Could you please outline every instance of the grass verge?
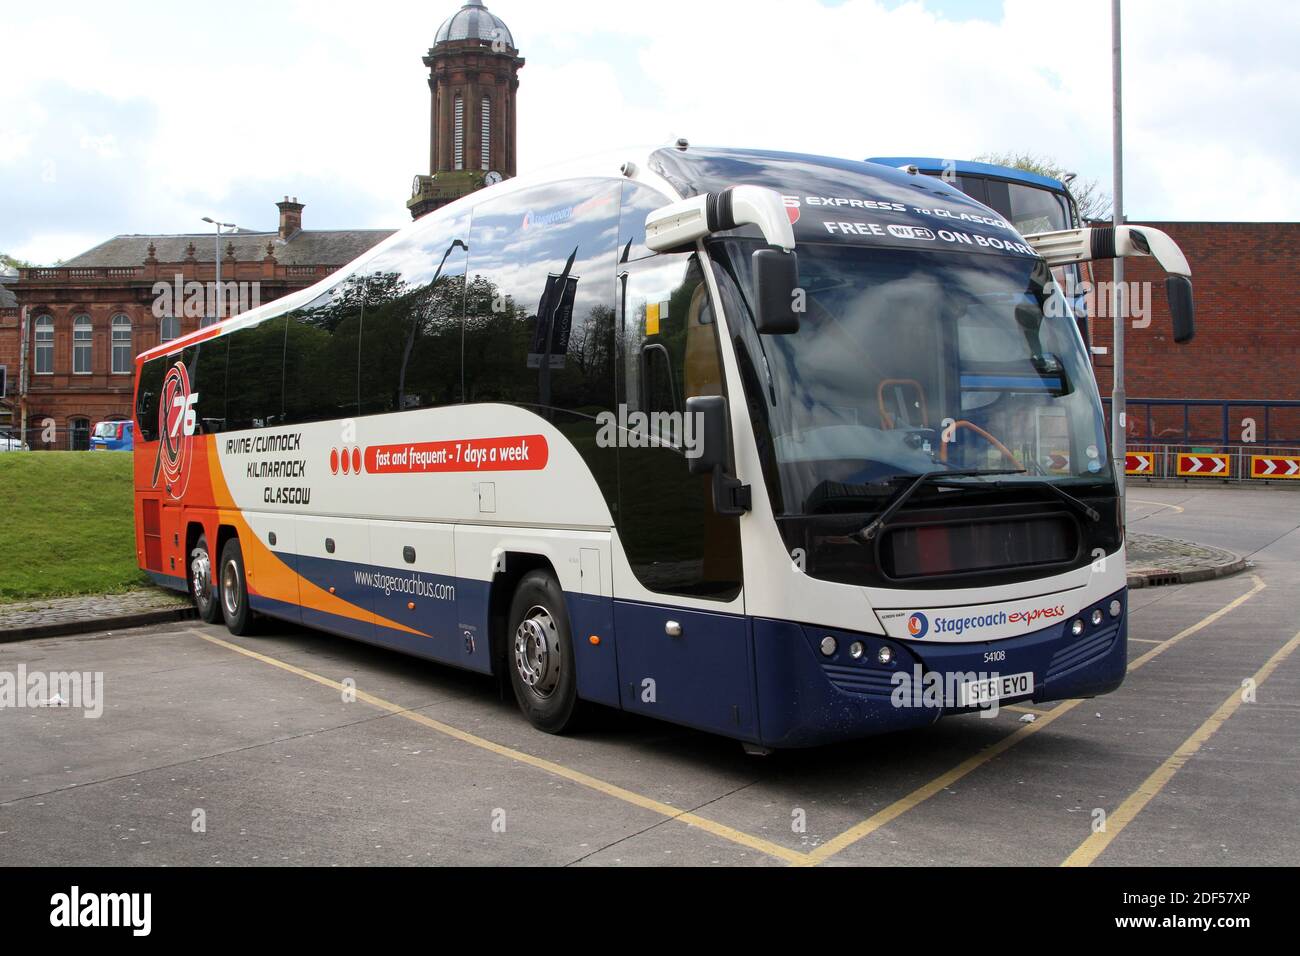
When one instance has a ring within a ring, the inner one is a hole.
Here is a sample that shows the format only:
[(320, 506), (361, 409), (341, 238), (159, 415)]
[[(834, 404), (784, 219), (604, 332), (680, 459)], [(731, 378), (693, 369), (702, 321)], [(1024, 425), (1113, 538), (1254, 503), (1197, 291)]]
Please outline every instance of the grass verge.
[(0, 454), (0, 590), (0, 604), (54, 597), (119, 592), (150, 583), (137, 566), (134, 541), (131, 453), (78, 452), (11, 452)]

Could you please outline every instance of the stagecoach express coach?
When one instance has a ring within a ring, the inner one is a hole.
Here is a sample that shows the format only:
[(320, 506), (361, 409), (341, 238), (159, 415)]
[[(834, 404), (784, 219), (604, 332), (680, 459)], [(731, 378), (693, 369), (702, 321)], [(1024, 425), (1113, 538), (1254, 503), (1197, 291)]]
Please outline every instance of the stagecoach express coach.
[(1001, 216), (939, 180), (871, 163), (765, 152), (692, 148), (678, 146), (609, 156), (486, 188), (424, 217), (318, 285), (148, 352), (138, 358), (135, 501), (139, 563), (158, 583), (190, 592), (203, 619), (245, 634), (265, 615), (509, 680), (527, 719), (549, 733), (569, 730), (591, 703), (625, 709), (732, 737), (755, 751), (855, 738), (1002, 703), (1095, 696), (1117, 688), (1125, 674), (1127, 610), (1123, 520), (1097, 387), (1069, 306), (1051, 281), (1051, 267), (1101, 256), (1154, 255), (1165, 269), (1178, 340), (1192, 334), (1188, 264), (1169, 237), (1143, 226), (1019, 235)]

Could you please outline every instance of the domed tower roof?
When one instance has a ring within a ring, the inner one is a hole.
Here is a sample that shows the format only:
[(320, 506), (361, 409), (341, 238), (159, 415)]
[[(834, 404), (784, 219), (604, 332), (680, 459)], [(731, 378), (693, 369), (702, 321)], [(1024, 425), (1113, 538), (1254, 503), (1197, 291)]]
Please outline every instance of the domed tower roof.
[(509, 29), (501, 19), (490, 13), (480, 0), (468, 0), (462, 8), (440, 26), (435, 37), (434, 45), (449, 42), (468, 40), (480, 40), (486, 42), (501, 40), (512, 49), (516, 48)]

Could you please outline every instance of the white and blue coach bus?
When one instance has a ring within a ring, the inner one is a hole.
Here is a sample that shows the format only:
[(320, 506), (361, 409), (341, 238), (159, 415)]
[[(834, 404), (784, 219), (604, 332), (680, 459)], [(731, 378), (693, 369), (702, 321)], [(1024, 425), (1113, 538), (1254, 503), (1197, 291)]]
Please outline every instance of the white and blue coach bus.
[(192, 593), (202, 617), (244, 634), (265, 614), (510, 680), (525, 716), (542, 731), (565, 732), (595, 703), (734, 737), (755, 750), (809, 746), (931, 723), (943, 715), (1007, 703), (1101, 695), (1119, 686), (1126, 669), (1125, 537), (1097, 391), (1071, 312), (1050, 280), (1051, 266), (1101, 256), (1153, 254), (1166, 269), (1179, 339), (1192, 332), (1187, 263), (1167, 236), (1142, 226), (1022, 236), (997, 213), (935, 179), (860, 161), (680, 146), (604, 158), (490, 187), (421, 219), (317, 286), (163, 346), (138, 358), (136, 504), (140, 563), (157, 581)]

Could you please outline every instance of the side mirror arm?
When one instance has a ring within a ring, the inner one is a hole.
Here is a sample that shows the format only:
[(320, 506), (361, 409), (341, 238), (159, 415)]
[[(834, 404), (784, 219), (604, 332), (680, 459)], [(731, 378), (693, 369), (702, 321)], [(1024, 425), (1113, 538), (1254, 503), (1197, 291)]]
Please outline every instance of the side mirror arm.
[(1184, 254), (1175, 241), (1163, 231), (1145, 225), (1127, 225), (1116, 227), (1092, 227), (1033, 234), (1024, 238), (1053, 267), (1094, 260), (1148, 256), (1154, 258), (1167, 274), (1166, 289), (1174, 330), (1175, 342), (1182, 344), (1192, 340), (1195, 334), (1194, 303), (1190, 266)]

